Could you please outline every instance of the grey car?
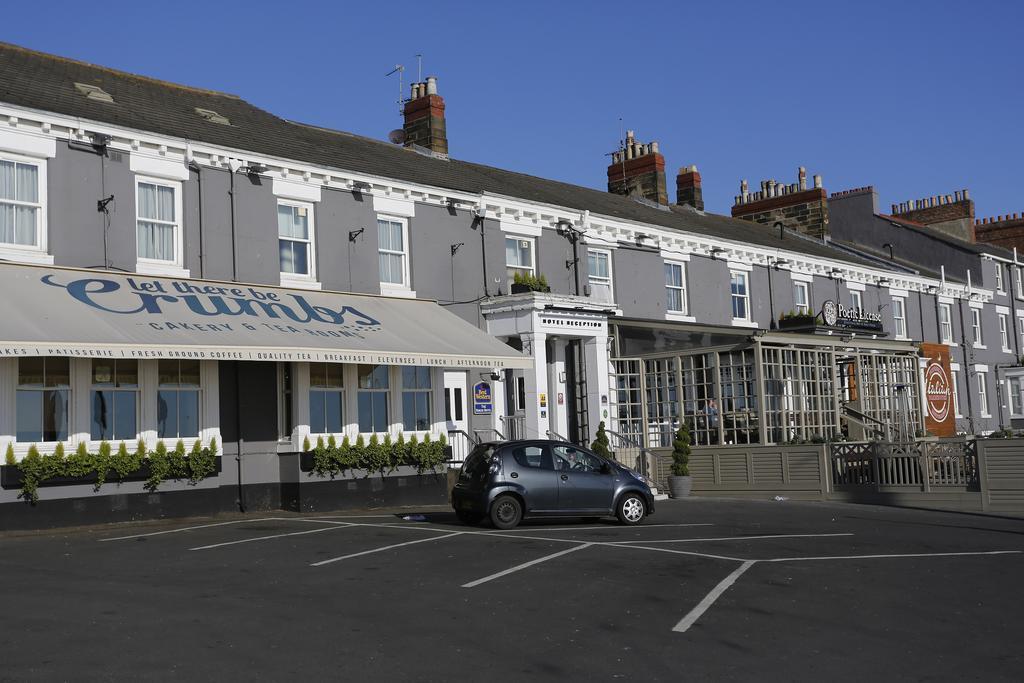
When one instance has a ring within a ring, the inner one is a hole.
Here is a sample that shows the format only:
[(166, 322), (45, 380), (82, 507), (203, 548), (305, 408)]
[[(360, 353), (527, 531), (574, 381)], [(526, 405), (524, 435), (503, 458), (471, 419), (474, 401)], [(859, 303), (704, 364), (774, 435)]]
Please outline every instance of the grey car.
[(637, 524), (654, 512), (654, 498), (648, 481), (640, 474), (614, 461), (603, 458), (584, 448), (563, 441), (543, 440), (522, 440), (518, 441), (483, 443), (476, 447), (463, 464), (458, 481), (452, 491), (452, 505), (459, 519), (468, 524), (475, 524), (487, 518), (499, 529), (514, 528), (522, 519), (561, 516), (594, 517), (614, 515), (625, 525)]

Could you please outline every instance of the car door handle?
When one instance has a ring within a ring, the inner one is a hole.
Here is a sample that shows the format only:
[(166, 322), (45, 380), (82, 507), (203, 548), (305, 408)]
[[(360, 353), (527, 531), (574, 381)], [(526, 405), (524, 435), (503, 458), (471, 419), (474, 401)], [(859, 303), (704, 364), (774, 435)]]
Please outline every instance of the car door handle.
[(568, 475), (564, 474), (562, 474), (560, 478), (561, 478), (562, 481), (567, 481), (568, 479)]
[(510, 476), (512, 477), (510, 478), (518, 478), (518, 476), (519, 476), (517, 472), (512, 472)]

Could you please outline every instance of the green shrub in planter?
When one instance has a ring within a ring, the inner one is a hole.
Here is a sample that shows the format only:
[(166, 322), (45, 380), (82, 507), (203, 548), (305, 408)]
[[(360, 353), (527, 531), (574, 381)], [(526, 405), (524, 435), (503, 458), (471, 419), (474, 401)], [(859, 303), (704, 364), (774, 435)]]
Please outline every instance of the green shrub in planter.
[(5, 454), (5, 464), (9, 466), (16, 466), (16, 460), (14, 451), (12, 443), (9, 442)]
[(599, 423), (595, 441), (590, 445), (595, 454), (608, 459), (612, 459), (612, 454), (610, 450), (610, 442), (605, 429), (605, 421)]
[(672, 460), (672, 474), (675, 476), (689, 476), (689, 460), (691, 453), (691, 439), (688, 427), (684, 422), (680, 427), (675, 436), (673, 443)]

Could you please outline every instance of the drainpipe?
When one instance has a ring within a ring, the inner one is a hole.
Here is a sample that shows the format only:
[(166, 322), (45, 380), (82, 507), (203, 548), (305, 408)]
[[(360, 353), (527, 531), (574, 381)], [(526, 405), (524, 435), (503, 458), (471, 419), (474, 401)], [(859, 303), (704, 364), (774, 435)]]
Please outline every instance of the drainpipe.
[(235, 191), (235, 174), (241, 167), (241, 162), (233, 159), (229, 161), (230, 186), (229, 190), (230, 202), (230, 231), (232, 250), (232, 282), (238, 282), (237, 263), (236, 222)]
[(972, 373), (971, 367), (973, 358), (968, 356), (969, 350), (967, 342), (966, 331), (963, 312), (962, 302), (958, 301), (957, 305), (960, 319), (960, 324), (962, 340), (961, 346), (963, 351), (965, 378), (967, 378), (967, 385), (968, 417), (971, 434), (974, 434), (976, 427), (975, 423), (972, 387), (971, 379)]
[(485, 231), (485, 210), (482, 200), (475, 209), (473, 222), (479, 226), (481, 241), (481, 248), (482, 266), (484, 290), (484, 296), (489, 298), (487, 269)]
[[(776, 262), (773, 258), (768, 266), (767, 271), (769, 295), (770, 320), (769, 327), (771, 329), (777, 329), (777, 324), (776, 317), (774, 313), (774, 303), (773, 290), (772, 271), (777, 268)], [(809, 300), (807, 304), (812, 304)]]
[(243, 485), (242, 482), (242, 459), (244, 448), (244, 439), (241, 434), (241, 422), (240, 417), (241, 411), (240, 388), (240, 361), (235, 361), (234, 386), (235, 384), (235, 411), (236, 445), (237, 489), (239, 511), (244, 513), (246, 510)]
[(203, 185), (201, 169), (200, 165), (192, 159), (189, 164), (190, 169), (195, 171), (197, 175), (198, 205), (199, 212), (198, 215), (199, 275), (200, 279), (205, 278), (204, 259), (204, 215), (203, 192)]

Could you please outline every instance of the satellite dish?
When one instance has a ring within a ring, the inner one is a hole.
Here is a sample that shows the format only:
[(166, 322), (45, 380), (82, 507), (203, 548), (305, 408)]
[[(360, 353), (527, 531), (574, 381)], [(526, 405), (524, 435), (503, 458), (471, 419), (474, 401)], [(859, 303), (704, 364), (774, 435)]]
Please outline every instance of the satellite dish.
[(394, 144), (403, 144), (407, 138), (403, 129), (395, 129), (389, 132), (388, 137), (389, 141)]

